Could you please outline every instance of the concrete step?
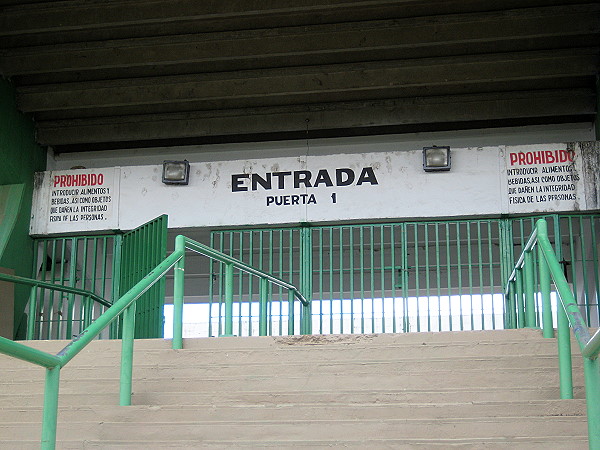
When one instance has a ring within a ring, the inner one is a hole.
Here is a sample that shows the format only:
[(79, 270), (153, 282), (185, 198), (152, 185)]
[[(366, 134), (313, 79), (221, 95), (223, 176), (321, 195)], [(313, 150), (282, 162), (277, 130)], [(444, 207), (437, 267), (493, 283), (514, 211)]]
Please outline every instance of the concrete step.
[[(441, 438), (415, 439), (379, 439), (375, 438), (358, 440), (321, 441), (317, 440), (254, 441), (204, 440), (200, 441), (194, 440), (112, 440), (108, 442), (100, 440), (60, 440), (57, 447), (63, 450), (99, 449), (108, 450), (149, 450), (206, 448), (216, 450), (237, 448), (254, 449), (260, 448), (289, 449), (299, 450), (304, 449), (340, 448), (353, 450), (378, 449), (386, 448), (403, 450), (428, 449), (479, 450), (483, 448), (494, 450), (511, 450), (515, 449), (524, 450), (588, 450), (587, 439), (570, 436), (553, 436), (549, 437), (518, 437), (445, 439)], [(9, 449), (32, 450), (39, 450), (39, 442), (32, 440), (5, 441)]]
[[(368, 389), (376, 385), (379, 390), (410, 389), (415, 390), (435, 387), (439, 390), (455, 388), (493, 388), (508, 382), (513, 387), (524, 387), (531, 386), (550, 387), (559, 385), (559, 378), (556, 372), (545, 370), (522, 370), (506, 368), (499, 368), (495, 370), (448, 370), (424, 373), (416, 371), (378, 374), (354, 370), (330, 374), (308, 374), (299, 373), (282, 376), (278, 373), (259, 375), (248, 373), (242, 373), (230, 376), (218, 376), (210, 375), (194, 377), (179, 376), (136, 378), (133, 384), (133, 393), (156, 392), (227, 392), (236, 391), (241, 392), (264, 391), (278, 392), (289, 389), (290, 385), (296, 385), (305, 390), (357, 390)], [(119, 378), (101, 379), (81, 379), (63, 380), (60, 389), (63, 394), (110, 393), (119, 387)], [(28, 379), (3, 383), (0, 387), (0, 396), (4, 394), (25, 394), (31, 392), (41, 392), (42, 385), (34, 386)], [(578, 376), (574, 381), (582, 383), (582, 377)]]
[[(296, 385), (295, 390), (284, 390), (276, 392), (269, 390), (253, 392), (198, 392), (180, 391), (134, 392), (132, 399), (133, 405), (204, 405), (211, 406), (215, 404), (228, 405), (246, 404), (267, 405), (285, 405), (326, 403), (330, 404), (396, 402), (441, 403), (473, 401), (504, 401), (508, 399), (533, 400), (551, 400), (561, 398), (558, 386), (550, 388), (530, 387), (519, 388), (500, 386), (493, 389), (485, 388), (449, 388), (442, 390), (434, 388), (417, 390), (399, 389), (378, 389), (371, 387), (365, 390), (336, 390), (335, 392), (324, 390), (307, 391)], [(101, 394), (96, 393), (76, 394), (61, 392), (59, 404), (63, 406), (74, 406), (117, 405), (119, 401), (118, 388), (113, 392)], [(1, 396), (0, 404), (7, 407), (34, 407), (43, 405), (43, 393), (8, 395)], [(584, 398), (584, 386), (576, 386), (574, 390), (575, 398), (580, 399)]]
[[(491, 332), (414, 333), (402, 334), (194, 339), (185, 341), (183, 350), (172, 351), (168, 340), (137, 340), (135, 347), (132, 407), (118, 407), (120, 341), (95, 341), (61, 371), (58, 448), (260, 448), (264, 447), (295, 448), (343, 447), (348, 448), (587, 448), (587, 437), (581, 358), (574, 357), (575, 401), (559, 401), (556, 339), (544, 339), (539, 330), (510, 330)], [(0, 448), (39, 448), (44, 369), (0, 355)], [(67, 342), (39, 341), (26, 344), (55, 353)]]
[[(109, 421), (132, 422), (174, 422), (183, 416), (200, 421), (246, 421), (250, 418), (254, 420), (303, 420), (307, 419), (326, 420), (334, 416), (339, 419), (369, 420), (380, 419), (441, 419), (445, 417), (461, 418), (526, 417), (585, 416), (586, 409), (584, 400), (535, 400), (529, 401), (433, 403), (332, 403), (311, 403), (274, 405), (266, 404), (246, 404), (240, 403), (233, 405), (203, 404), (187, 405), (139, 406), (122, 407), (114, 405), (81, 406), (63, 407), (59, 408), (59, 420), (64, 423), (77, 422), (102, 422)], [(42, 407), (7, 407), (0, 410), (0, 423), (39, 423), (42, 415)]]
[[(352, 419), (262, 420), (256, 420), (250, 417), (245, 421), (198, 421), (184, 417), (176, 422), (105, 422), (98, 424), (86, 422), (72, 422), (58, 427), (57, 436), (59, 440), (96, 439), (108, 442), (112, 440), (194, 440), (198, 442), (224, 439), (235, 442), (249, 440), (267, 442), (271, 440), (292, 441), (308, 439), (333, 442), (341, 440), (363, 439), (368, 436), (389, 439), (430, 439), (433, 434), (449, 439), (460, 439), (466, 436), (483, 439), (510, 436), (548, 437), (553, 436), (571, 436), (582, 438), (587, 435), (587, 424), (578, 417), (545, 417), (444, 418), (435, 420), (421, 419)], [(39, 432), (39, 425), (27, 423), (5, 423), (0, 426), (0, 435), (8, 436), (9, 431), (12, 439), (27, 439)]]

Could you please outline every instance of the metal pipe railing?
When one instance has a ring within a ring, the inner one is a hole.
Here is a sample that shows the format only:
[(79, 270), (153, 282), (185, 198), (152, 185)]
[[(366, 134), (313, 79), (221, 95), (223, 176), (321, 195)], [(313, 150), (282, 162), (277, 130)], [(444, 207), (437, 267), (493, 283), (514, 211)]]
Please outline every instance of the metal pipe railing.
[[(172, 345), (173, 349), (182, 349), (182, 331), (185, 254), (186, 248), (226, 264), (228, 272), (236, 268), (261, 278), (261, 317), (265, 318), (261, 326), (261, 334), (266, 334), (266, 304), (268, 292), (267, 283), (272, 283), (290, 290), (290, 303), (296, 298), (301, 301), (303, 308), (303, 316), (301, 322), (301, 332), (310, 333), (310, 302), (300, 293), (296, 287), (278, 278), (254, 268), (225, 254), (183, 236), (177, 236), (175, 251), (158, 265), (128, 291), (112, 304), (89, 291), (11, 275), (0, 274), (0, 280), (32, 286), (33, 289), (41, 288), (78, 295), (97, 301), (108, 308), (101, 316), (91, 323), (65, 347), (55, 355), (0, 337), (0, 352), (46, 368), (46, 375), (43, 412), (41, 448), (45, 450), (55, 449), (56, 435), (60, 371), (70, 361), (120, 315), (124, 314), (123, 325), (120, 386), (120, 406), (131, 405), (133, 348), (135, 324), (135, 302), (170, 270), (175, 267), (174, 302), (174, 335)], [(232, 314), (231, 309), (232, 295), (228, 294), (227, 320), (226, 331), (232, 332)], [(233, 277), (229, 276), (231, 285)]]
[(233, 302), (234, 268), (257, 277), (260, 281), (259, 324), (259, 333), (262, 337), (267, 334), (267, 312), (268, 282), (288, 290), (290, 307), (288, 309), (289, 323), (287, 332), (293, 334), (294, 307), (292, 307), (293, 299), (298, 299), (302, 305), (302, 312), (300, 320), (300, 334), (311, 334), (311, 304), (295, 286), (279, 278), (255, 268), (222, 252), (181, 235), (175, 238), (175, 252), (182, 252), (184, 256), (175, 264), (174, 285), (174, 309), (173, 348), (182, 349), (182, 332), (181, 319), (183, 314), (184, 281), (185, 263), (185, 253), (186, 249), (208, 257), (219, 262), (225, 266), (224, 294), (225, 300), (225, 323), (223, 336), (233, 336)]
[[(598, 358), (600, 351), (600, 329), (592, 337), (577, 304), (573, 293), (568, 283), (548, 237), (546, 220), (539, 219), (534, 230), (515, 266), (508, 280), (505, 291), (507, 305), (524, 305), (524, 310), (517, 309), (517, 324), (523, 324), (523, 319), (519, 320), (520, 315), (526, 317), (525, 326), (530, 327), (536, 326), (532, 321), (535, 317), (535, 303), (531, 298), (535, 289), (532, 283), (534, 267), (533, 249), (537, 245), (538, 282), (542, 301), (542, 325), (544, 337), (554, 337), (550, 293), (551, 279), (555, 286), (559, 300), (557, 315), (560, 386), (561, 398), (566, 399), (573, 398), (571, 344), (569, 327), (571, 327), (578, 343), (584, 362), (584, 370), (588, 423), (589, 449), (600, 450), (600, 363)], [(523, 284), (523, 276), (527, 286), (524, 293)], [(517, 297), (515, 302), (513, 296)]]

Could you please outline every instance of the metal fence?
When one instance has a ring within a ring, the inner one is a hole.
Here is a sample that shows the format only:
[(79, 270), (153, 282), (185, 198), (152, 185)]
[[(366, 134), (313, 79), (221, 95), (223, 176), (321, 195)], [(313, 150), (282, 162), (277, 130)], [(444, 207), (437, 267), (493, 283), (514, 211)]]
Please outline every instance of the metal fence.
[[(211, 234), (211, 245), (248, 263), (296, 284), (305, 296), (312, 298), (313, 334), (502, 329), (514, 326), (505, 316), (504, 284), (515, 261), (532, 229), (536, 218), (496, 219), (408, 222), (404, 223), (216, 231)], [(589, 326), (598, 326), (599, 306), (598, 235), (600, 215), (551, 215), (545, 216), (551, 225), (551, 235)], [(236, 280), (236, 294), (239, 304), (236, 316), (238, 335), (252, 335), (256, 316), (252, 305), (257, 294), (256, 289), (240, 275)], [(222, 274), (219, 268), (211, 267), (209, 289), (209, 335), (218, 326), (222, 301)], [(269, 332), (284, 335), (287, 298), (281, 293), (275, 292), (270, 301), (270, 312), (282, 320)]]
[[(105, 299), (118, 298), (119, 280), (118, 264), (112, 263), (120, 257), (114, 258), (115, 252), (119, 252), (121, 236), (112, 236), (84, 236), (37, 239), (34, 248), (34, 265), (32, 278), (52, 283), (90, 291)], [(92, 299), (73, 294), (63, 294), (42, 288), (34, 288), (32, 292), (28, 308), (28, 339), (70, 339), (84, 330), (89, 324), (103, 313), (106, 307)], [(116, 325), (102, 333), (104, 338), (116, 335)]]
[[(295, 285), (305, 297), (312, 299), (312, 331), (316, 334), (498, 329), (517, 325), (506, 309), (503, 291), (508, 275), (532, 230), (537, 217), (520, 218), (406, 222), (399, 223), (228, 230), (213, 231), (204, 241), (214, 248)], [(120, 235), (37, 239), (34, 278), (92, 291), (109, 300), (119, 291), (119, 259)], [(600, 322), (598, 301), (600, 297), (599, 248), (600, 215), (596, 214), (544, 215), (549, 225), (549, 235), (588, 326), (598, 326)], [(225, 272), (222, 265), (191, 256), (186, 269), (186, 302), (198, 307), (195, 321), (200, 322), (188, 335), (213, 336), (223, 334)], [(30, 311), (30, 320), (35, 320), (33, 339), (65, 338), (78, 333), (101, 312), (102, 306), (78, 296), (53, 294), (38, 288), (36, 311)], [(258, 335), (260, 285), (247, 274), (237, 271), (234, 276), (234, 335)], [(268, 295), (269, 335), (282, 335), (299, 327), (299, 323), (289, 324), (288, 317), (300, 317), (299, 310), (289, 314), (289, 297), (285, 289), (273, 288)], [(118, 336), (113, 326), (110, 336)]]

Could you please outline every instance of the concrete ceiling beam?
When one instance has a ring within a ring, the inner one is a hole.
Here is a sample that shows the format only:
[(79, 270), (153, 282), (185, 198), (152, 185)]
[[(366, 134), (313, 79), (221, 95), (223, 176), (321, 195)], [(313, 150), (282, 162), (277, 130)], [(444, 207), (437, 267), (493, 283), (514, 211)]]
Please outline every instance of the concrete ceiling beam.
[(353, 23), (218, 33), (118, 40), (0, 50), (0, 71), (7, 76), (18, 77), (20, 85), (104, 79), (211, 72), (305, 65), (330, 64), (392, 59), (403, 59), (539, 49), (592, 46), (600, 39), (600, 4), (575, 7), (558, 7), (541, 10), (534, 9), (520, 13), (492, 13)]
[(295, 133), (305, 135), (308, 127), (310, 133), (320, 130), (360, 130), (361, 128), (453, 123), (472, 121), (488, 121), (512, 119), (594, 115), (596, 105), (594, 89), (565, 89), (561, 90), (548, 90), (396, 99), (381, 101), (332, 103), (327, 104), (214, 111), (165, 114), (156, 114), (48, 121), (38, 122), (38, 139), (40, 143), (56, 146), (82, 144), (79, 150), (85, 150), (85, 143), (127, 142), (160, 140), (160, 145), (177, 144), (177, 140), (183, 138), (198, 138), (201, 143), (202, 137), (234, 135), (270, 135), (274, 133)]
[(301, 104), (479, 92), (551, 87), (572, 83), (579, 85), (588, 81), (592, 84), (599, 65), (597, 51), (593, 48), (562, 51), (497, 54), (455, 58), (444, 58), (295, 68), (138, 79), (59, 84), (24, 87), (18, 90), (18, 103), (21, 110), (37, 114), (40, 119), (111, 115), (140, 114), (147, 112), (149, 108), (156, 112), (169, 112)]

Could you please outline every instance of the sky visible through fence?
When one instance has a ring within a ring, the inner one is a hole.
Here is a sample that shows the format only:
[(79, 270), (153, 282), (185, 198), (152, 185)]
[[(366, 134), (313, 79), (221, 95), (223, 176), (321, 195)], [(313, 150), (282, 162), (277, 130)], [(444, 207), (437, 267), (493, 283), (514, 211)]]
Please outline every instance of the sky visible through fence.
[[(313, 301), (312, 320), (314, 334), (363, 333), (473, 330), (504, 329), (504, 294), (485, 294), (483, 295), (465, 295), (397, 298)], [(207, 337), (210, 304), (205, 303), (185, 304), (184, 311), (184, 337)], [(234, 304), (234, 334), (244, 336), (258, 334), (258, 302), (250, 303), (242, 303), (241, 316), (239, 303)], [(268, 334), (279, 335), (287, 333), (288, 304), (284, 302), (272, 302), (270, 311), (271, 323)], [(165, 305), (165, 338), (172, 337), (172, 305)], [(218, 330), (219, 306), (216, 302), (212, 307), (213, 335)], [(555, 311), (555, 296), (552, 292), (553, 310)], [(299, 308), (294, 315), (299, 321)]]

